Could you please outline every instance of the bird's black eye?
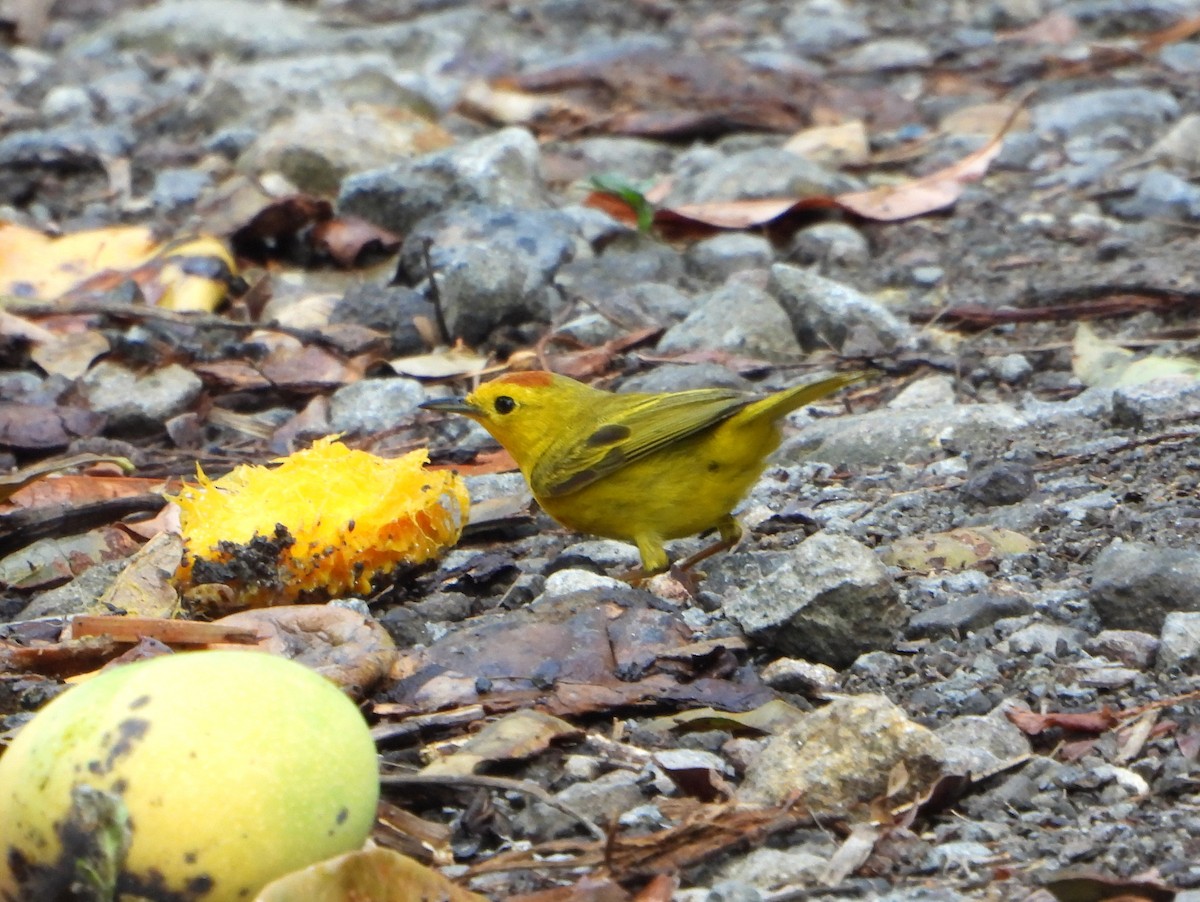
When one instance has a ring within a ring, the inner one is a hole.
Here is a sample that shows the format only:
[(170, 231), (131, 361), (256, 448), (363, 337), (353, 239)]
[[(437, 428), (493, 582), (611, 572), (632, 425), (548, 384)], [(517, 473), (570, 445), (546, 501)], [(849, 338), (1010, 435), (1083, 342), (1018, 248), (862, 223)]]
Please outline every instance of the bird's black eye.
[(495, 399), (494, 406), (495, 410), (502, 415), (512, 412), (517, 406), (515, 401), (510, 396), (500, 396)]

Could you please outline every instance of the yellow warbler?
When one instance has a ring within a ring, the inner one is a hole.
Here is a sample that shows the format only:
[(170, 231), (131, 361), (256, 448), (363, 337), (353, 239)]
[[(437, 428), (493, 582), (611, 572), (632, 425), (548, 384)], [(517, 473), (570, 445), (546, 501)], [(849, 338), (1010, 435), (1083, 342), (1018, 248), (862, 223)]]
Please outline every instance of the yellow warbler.
[(664, 542), (717, 528), (721, 540), (688, 563), (735, 545), (744, 531), (731, 512), (764, 470), (766, 458), (782, 440), (778, 422), (785, 414), (865, 377), (860, 372), (841, 374), (764, 396), (717, 388), (656, 394), (604, 392), (562, 375), (536, 371), (510, 374), (482, 385), (466, 398), (425, 402), (423, 408), (466, 415), (480, 423), (515, 459), (542, 508), (556, 520), (574, 530), (637, 544), (645, 575), (668, 569)]

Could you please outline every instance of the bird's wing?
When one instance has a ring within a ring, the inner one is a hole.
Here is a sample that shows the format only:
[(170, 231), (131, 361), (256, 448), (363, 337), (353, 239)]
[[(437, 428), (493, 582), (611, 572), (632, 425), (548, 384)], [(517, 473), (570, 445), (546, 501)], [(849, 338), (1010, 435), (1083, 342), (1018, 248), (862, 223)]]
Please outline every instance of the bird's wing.
[(628, 404), (634, 396), (615, 396), (626, 401), (603, 418), (603, 423), (584, 436), (550, 448), (536, 464), (531, 475), (531, 481), (544, 496), (557, 497), (572, 493), (610, 474), (624, 466), (727, 419), (745, 407), (754, 397), (737, 391), (721, 389), (702, 389), (661, 395), (647, 395), (638, 403)]

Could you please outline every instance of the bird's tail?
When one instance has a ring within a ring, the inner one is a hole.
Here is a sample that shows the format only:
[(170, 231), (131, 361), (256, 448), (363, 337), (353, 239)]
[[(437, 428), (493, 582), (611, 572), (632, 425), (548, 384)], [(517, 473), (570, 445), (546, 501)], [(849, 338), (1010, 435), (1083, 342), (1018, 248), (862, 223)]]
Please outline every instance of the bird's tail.
[(742, 415), (748, 420), (763, 417), (774, 420), (810, 403), (835, 392), (846, 386), (866, 379), (870, 374), (864, 371), (852, 371), (835, 375), (774, 393), (749, 405)]

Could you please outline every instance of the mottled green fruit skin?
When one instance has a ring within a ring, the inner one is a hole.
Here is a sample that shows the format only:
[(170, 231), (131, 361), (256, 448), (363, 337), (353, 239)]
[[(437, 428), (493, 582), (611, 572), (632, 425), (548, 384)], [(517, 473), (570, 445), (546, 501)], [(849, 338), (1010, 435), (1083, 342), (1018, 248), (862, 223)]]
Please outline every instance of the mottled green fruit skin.
[(272, 879), (326, 858), (361, 847), (372, 827), (379, 791), (375, 750), (367, 725), (355, 705), (331, 682), (300, 664), (265, 653), (249, 651), (197, 651), (161, 657), (116, 668), (64, 692), (39, 712), (20, 732), (0, 760), (0, 898), (8, 902), (57, 898), (70, 884), (74, 863), (62, 856), (62, 837), (72, 835), (68, 817), (72, 787), (84, 783), (121, 797), (130, 815), (132, 841), (118, 880), (118, 889), (163, 899), (214, 902), (251, 899)]

